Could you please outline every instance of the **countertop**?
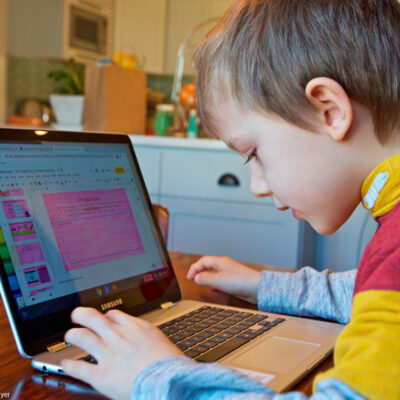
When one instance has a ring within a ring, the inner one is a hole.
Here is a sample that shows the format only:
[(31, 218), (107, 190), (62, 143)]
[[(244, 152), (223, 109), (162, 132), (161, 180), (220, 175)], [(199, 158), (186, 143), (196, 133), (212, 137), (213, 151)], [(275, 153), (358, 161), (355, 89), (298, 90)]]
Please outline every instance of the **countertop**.
[[(202, 139), (182, 138), (170, 137), (129, 134), (133, 144), (151, 147), (166, 147), (210, 150), (227, 151), (231, 151), (225, 144), (223, 141), (214, 139)], [(1, 128), (7, 128), (16, 130), (21, 129), (51, 130), (57, 130), (57, 129), (46, 127), (38, 127), (22, 126), (3, 124)], [(95, 132), (99, 134), (103, 132)], [(76, 133), (80, 132), (78, 129)]]
[(222, 150), (231, 151), (226, 145), (223, 141), (214, 139), (193, 139), (185, 138), (165, 137), (157, 136), (135, 135), (128, 135), (131, 139), (133, 144), (144, 146), (155, 147), (163, 147), (186, 148), (201, 149)]

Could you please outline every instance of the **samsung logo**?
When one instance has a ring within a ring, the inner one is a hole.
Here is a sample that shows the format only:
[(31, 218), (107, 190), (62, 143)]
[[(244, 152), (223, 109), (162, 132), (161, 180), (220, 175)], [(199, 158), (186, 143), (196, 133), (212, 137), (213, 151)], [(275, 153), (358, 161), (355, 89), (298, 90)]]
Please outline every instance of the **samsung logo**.
[(101, 304), (101, 310), (104, 311), (115, 307), (123, 304), (123, 300), (120, 298), (113, 300), (109, 302)]

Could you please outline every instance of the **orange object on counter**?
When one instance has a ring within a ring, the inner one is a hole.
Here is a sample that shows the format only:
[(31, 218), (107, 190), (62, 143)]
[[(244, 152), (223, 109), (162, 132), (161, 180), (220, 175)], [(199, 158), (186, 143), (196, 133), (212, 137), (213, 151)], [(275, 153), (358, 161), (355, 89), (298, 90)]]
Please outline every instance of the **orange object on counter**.
[(188, 84), (184, 86), (180, 89), (179, 95), (179, 99), (181, 104), (188, 110), (195, 108), (197, 108), (196, 88), (194, 84)]
[(40, 127), (44, 124), (42, 118), (38, 117), (30, 117), (14, 115), (11, 115), (11, 116), (7, 118), (7, 123), (10, 124)]

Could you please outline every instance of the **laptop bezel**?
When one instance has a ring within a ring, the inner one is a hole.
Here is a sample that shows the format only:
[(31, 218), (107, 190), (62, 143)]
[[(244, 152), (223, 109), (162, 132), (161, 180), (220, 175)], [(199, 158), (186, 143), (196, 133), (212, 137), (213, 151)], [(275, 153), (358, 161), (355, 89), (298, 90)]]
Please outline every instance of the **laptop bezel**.
[[(128, 144), (130, 154), (139, 179), (138, 185), (141, 185), (144, 197), (144, 202), (151, 216), (157, 241), (159, 245), (162, 257), (164, 257), (169, 269), (172, 279), (167, 291), (160, 297), (128, 309), (122, 306), (115, 306), (132, 315), (138, 316), (158, 308), (162, 303), (175, 302), (181, 299), (181, 293), (173, 267), (164, 241), (156, 219), (149, 195), (139, 166), (132, 142), (128, 135), (122, 134), (87, 132), (49, 131), (44, 135), (37, 135), (33, 129), (18, 129), (0, 128), (0, 140), (15, 143), (44, 143), (48, 142), (81, 143), (99, 143)], [(70, 319), (70, 314), (76, 306), (37, 318), (24, 324), (19, 317), (18, 312), (7, 277), (2, 260), (0, 258), (0, 281), (2, 288), (2, 294), (8, 316), (12, 319), (13, 331), (20, 353), (24, 356), (32, 357), (46, 350), (48, 345), (54, 342), (62, 341), (66, 331), (74, 326)], [(38, 324), (42, 327), (39, 337), (31, 332)], [(93, 306), (101, 311), (100, 307), (93, 304), (86, 303), (82, 305)], [(41, 337), (45, 327), (47, 335)], [(102, 300), (113, 300), (106, 297)]]

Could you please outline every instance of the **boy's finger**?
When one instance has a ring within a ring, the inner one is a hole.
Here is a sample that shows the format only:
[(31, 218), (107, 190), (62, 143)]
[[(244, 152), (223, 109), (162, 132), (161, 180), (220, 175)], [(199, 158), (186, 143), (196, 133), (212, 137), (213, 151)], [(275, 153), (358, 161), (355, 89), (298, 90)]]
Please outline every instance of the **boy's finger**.
[(65, 373), (74, 378), (90, 383), (95, 375), (95, 371), (96, 365), (92, 364), (88, 362), (68, 359), (64, 359), (61, 361), (61, 365)]
[(98, 336), (93, 332), (86, 328), (73, 328), (66, 332), (65, 337), (65, 342), (72, 344), (81, 348), (97, 357), (104, 352), (104, 344)]
[(205, 270), (212, 269), (216, 269), (216, 266), (215, 257), (203, 257), (195, 263), (191, 265), (191, 266), (187, 274), (187, 279), (193, 279), (195, 275)]
[(99, 336), (103, 338), (108, 337), (112, 335), (113, 329), (113, 322), (107, 318), (94, 308), (78, 307), (71, 313), (71, 318), (73, 322), (88, 328), (94, 332)]
[(103, 315), (108, 319), (116, 324), (121, 325), (125, 325), (134, 323), (135, 324), (139, 326), (142, 326), (145, 321), (142, 320), (138, 318), (133, 317), (119, 310), (115, 309), (107, 312)]

